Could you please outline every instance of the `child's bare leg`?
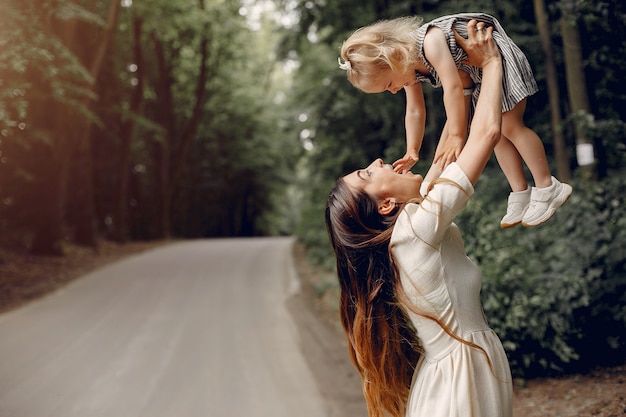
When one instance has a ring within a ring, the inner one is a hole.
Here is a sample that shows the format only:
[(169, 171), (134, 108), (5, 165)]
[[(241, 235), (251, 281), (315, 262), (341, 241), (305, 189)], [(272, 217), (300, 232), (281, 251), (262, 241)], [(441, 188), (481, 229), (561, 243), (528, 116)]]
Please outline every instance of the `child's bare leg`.
[(523, 116), (526, 105), (526, 100), (523, 100), (514, 107), (511, 111), (503, 113), (502, 122), (502, 132), (513, 144), (528, 167), (533, 177), (535, 187), (540, 188), (545, 188), (552, 184), (551, 176), (543, 143), (536, 133), (524, 125)]
[(528, 186), (523, 169), (521, 157), (514, 145), (505, 136), (501, 136), (501, 138), (494, 150), (497, 160), (513, 192), (517, 192), (525, 190), (529, 187)]
[(572, 186), (560, 182), (555, 178), (551, 176), (543, 144), (535, 132), (524, 125), (523, 118), (526, 102), (524, 99), (510, 111), (503, 114), (502, 123), (502, 131), (510, 140), (516, 148), (531, 172), (535, 183), (530, 193), (530, 200), (522, 218), (522, 225), (527, 226), (536, 226), (543, 223), (552, 217), (556, 210), (568, 200), (572, 192)]
[(530, 201), (530, 188), (527, 183), (523, 169), (521, 158), (517, 150), (514, 146), (506, 137), (502, 135), (500, 140), (494, 150), (497, 160), (511, 187), (512, 191), (507, 200), (507, 211), (500, 223), (502, 228), (508, 228), (513, 227), (521, 223)]

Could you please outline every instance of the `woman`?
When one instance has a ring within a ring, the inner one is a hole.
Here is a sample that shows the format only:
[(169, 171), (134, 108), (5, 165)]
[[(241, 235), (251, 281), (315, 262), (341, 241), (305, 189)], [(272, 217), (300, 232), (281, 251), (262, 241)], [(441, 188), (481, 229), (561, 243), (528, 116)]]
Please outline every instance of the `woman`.
[(491, 35), (492, 27), (485, 28), (473, 20), (468, 23), (468, 40), (454, 34), (467, 53), (469, 64), (483, 68), (483, 82), (468, 140), (457, 159), (429, 187), (428, 197), (423, 199), (419, 192), (423, 180), (419, 175), (396, 173), (391, 165), (385, 165), (380, 158), (364, 169), (355, 171), (339, 180), (330, 195), (326, 211), (326, 222), (336, 259), (341, 291), (340, 307), (342, 323), (348, 338), (351, 356), (362, 377), (363, 389), (370, 417), (394, 416), (427, 417), (451, 416), (510, 417), (512, 413), (512, 387), (509, 365), (500, 340), (488, 326), (480, 302), (481, 273), (465, 254), (458, 228), (451, 222), (464, 207), (501, 134), (502, 61)]

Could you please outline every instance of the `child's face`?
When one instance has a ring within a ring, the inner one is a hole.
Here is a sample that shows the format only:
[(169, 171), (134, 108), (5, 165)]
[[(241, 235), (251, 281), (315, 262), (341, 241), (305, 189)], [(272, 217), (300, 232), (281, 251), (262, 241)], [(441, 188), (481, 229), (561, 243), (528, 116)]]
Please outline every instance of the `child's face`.
[(395, 72), (389, 69), (380, 73), (378, 77), (367, 82), (363, 82), (361, 86), (363, 91), (370, 93), (382, 93), (380, 92), (388, 91), (395, 94), (404, 87), (416, 84), (416, 79), (415, 72), (411, 70), (403, 74)]

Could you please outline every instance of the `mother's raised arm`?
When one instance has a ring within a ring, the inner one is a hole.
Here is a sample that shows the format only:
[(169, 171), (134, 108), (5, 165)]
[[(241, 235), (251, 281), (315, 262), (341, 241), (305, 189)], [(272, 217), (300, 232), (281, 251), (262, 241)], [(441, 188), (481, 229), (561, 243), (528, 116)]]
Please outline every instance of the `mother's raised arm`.
[(470, 129), (468, 140), (456, 162), (474, 185), (475, 184), (483, 170), (495, 146), (500, 139), (501, 131), (502, 78), (503, 74), (501, 56), (492, 36), (493, 27), (485, 27), (484, 23), (473, 20), (468, 23), (468, 40), (455, 33), (456, 42), (466, 51), (468, 64), (482, 68), (483, 73), (481, 90)]

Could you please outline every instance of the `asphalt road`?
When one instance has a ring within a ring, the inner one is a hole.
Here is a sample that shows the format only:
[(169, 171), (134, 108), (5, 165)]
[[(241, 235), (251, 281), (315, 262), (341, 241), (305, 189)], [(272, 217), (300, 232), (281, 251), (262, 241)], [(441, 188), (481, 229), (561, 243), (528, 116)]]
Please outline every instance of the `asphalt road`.
[(179, 243), (134, 256), (89, 274), (50, 296), (22, 308), (0, 316), (0, 417), (296, 417), (324, 417), (328, 413), (300, 347), (298, 329), (286, 306), (286, 300), (299, 289), (291, 254), (292, 241), (287, 238), (205, 240)]

